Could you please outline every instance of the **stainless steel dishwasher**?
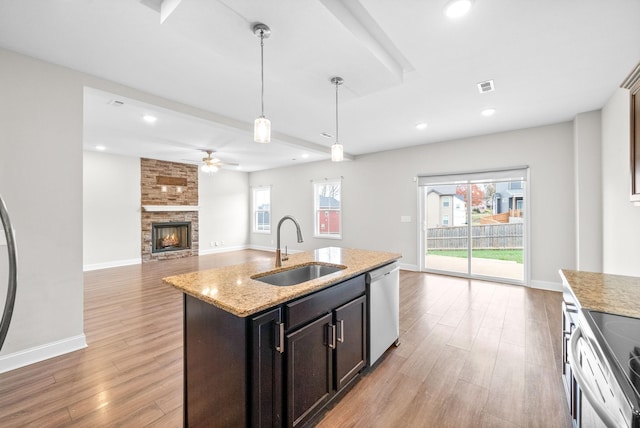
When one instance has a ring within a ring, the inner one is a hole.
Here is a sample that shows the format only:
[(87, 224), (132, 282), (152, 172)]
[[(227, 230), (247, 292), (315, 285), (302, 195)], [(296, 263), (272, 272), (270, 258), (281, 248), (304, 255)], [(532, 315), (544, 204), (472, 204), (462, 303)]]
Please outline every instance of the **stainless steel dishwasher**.
[(390, 346), (399, 344), (399, 269), (397, 261), (369, 272), (366, 276), (369, 318), (368, 331), (368, 362), (371, 367), (384, 353)]

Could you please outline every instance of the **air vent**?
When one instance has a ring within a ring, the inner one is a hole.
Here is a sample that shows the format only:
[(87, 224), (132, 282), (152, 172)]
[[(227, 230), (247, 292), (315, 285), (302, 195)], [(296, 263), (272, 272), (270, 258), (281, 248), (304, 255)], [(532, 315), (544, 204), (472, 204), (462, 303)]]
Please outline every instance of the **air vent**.
[(110, 105), (118, 107), (124, 105), (124, 102), (119, 100), (111, 100), (107, 103)]
[(477, 84), (479, 92), (481, 93), (485, 93), (494, 91), (495, 89), (493, 80), (489, 80), (487, 81), (481, 82)]

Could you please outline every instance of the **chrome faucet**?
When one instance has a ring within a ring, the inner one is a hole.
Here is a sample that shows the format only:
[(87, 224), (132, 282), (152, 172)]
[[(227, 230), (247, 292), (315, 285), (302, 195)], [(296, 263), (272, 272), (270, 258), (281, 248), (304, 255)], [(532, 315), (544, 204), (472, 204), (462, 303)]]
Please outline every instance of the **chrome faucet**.
[(288, 219), (292, 221), (296, 225), (297, 239), (298, 243), (302, 243), (303, 239), (300, 227), (298, 223), (294, 217), (289, 215), (285, 215), (278, 223), (277, 228), (277, 241), (276, 258), (275, 267), (281, 267), (282, 265), (281, 253), (280, 242), (280, 234), (281, 226), (284, 221)]

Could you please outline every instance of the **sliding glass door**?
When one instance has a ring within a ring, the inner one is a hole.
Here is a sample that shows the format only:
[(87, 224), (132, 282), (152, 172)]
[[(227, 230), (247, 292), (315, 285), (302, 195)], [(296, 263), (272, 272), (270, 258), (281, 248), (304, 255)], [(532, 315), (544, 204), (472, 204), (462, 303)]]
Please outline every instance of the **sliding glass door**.
[(528, 171), (525, 167), (509, 170), (419, 177), (420, 200), (422, 225), (421, 238), (422, 270), (455, 275), (489, 279), (513, 283), (524, 283), (526, 278), (526, 243), (527, 179)]

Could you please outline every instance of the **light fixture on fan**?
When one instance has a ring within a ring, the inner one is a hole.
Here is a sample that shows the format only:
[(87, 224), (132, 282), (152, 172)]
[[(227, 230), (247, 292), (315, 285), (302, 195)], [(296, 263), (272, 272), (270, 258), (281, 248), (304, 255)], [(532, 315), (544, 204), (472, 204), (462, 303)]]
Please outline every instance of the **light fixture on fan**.
[(269, 143), (270, 141), (271, 125), (269, 120), (264, 115), (264, 63), (263, 59), (264, 57), (263, 53), (264, 39), (270, 37), (270, 28), (266, 25), (262, 23), (256, 23), (252, 28), (254, 34), (260, 38), (261, 64), (261, 115), (254, 121), (254, 141), (258, 143)]
[(201, 167), (201, 171), (205, 173), (213, 173), (218, 171), (221, 163), (219, 159), (212, 157), (213, 151), (210, 150), (206, 150), (207, 156), (202, 159), (203, 163)]
[(344, 155), (343, 149), (343, 145), (339, 143), (338, 120), (338, 89), (339, 85), (343, 84), (344, 80), (340, 77), (334, 77), (329, 81), (335, 85), (336, 91), (336, 128), (335, 135), (336, 139), (334, 144), (331, 147), (331, 160), (334, 162), (338, 162), (343, 161)]

